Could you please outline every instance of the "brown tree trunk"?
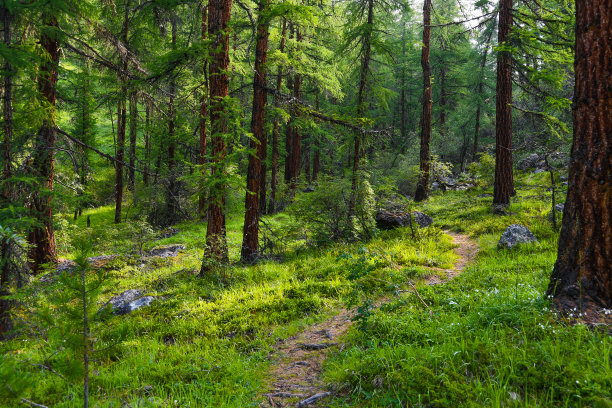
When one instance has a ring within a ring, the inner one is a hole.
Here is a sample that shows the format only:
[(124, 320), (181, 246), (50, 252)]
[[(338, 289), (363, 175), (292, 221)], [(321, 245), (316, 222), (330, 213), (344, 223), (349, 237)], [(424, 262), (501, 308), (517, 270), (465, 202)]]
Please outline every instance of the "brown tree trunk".
[(405, 90), (406, 84), (406, 71), (405, 64), (406, 42), (405, 38), (406, 34), (406, 24), (404, 21), (402, 32), (402, 62), (400, 74), (400, 122), (400, 136), (401, 140), (400, 145), (405, 146), (407, 142), (407, 126), (406, 122), (407, 118), (406, 105), (406, 94)]
[(558, 256), (551, 277), (548, 294), (553, 296), (557, 305), (564, 311), (569, 311), (576, 307), (578, 311), (591, 314), (592, 310), (589, 306), (612, 308), (612, 88), (612, 18), (612, 5), (609, 0), (576, 1), (575, 82), (573, 112), (573, 140), (569, 170), (569, 182), (563, 217), (558, 249)]
[[(365, 110), (365, 94), (371, 54), (371, 38), (373, 27), (373, 10), (374, 0), (368, 0), (368, 10), (367, 21), (368, 27), (365, 31), (362, 46), (362, 52), (363, 58), (361, 63), (360, 78), (357, 105), (357, 117), (363, 117)], [(349, 223), (354, 214), (357, 198), (359, 165), (361, 157), (362, 134), (356, 134), (354, 138), (353, 163), (351, 185), (351, 193), (348, 205), (348, 215)]]
[[(167, 218), (170, 223), (174, 223), (178, 219), (179, 207), (179, 195), (177, 179), (176, 158), (176, 145), (175, 122), (175, 107), (176, 79), (172, 71), (169, 86), (169, 110), (168, 133), (168, 169), (169, 173), (167, 193)], [(171, 17), (171, 49), (176, 50), (177, 24), (177, 16)]]
[[(290, 179), (290, 187), (293, 192), (296, 187), (299, 174), (301, 155), (301, 134), (298, 129), (294, 126), (293, 131), (291, 154)], [(294, 80), (294, 98), (299, 101), (301, 97), (301, 78), (300, 74), (296, 74)], [(297, 41), (300, 42), (302, 38), (299, 28), (297, 30)]]
[(443, 141), (445, 136), (446, 111), (446, 70), (443, 65), (440, 70), (440, 118), (439, 116), (440, 124), (440, 134)]
[[(127, 72), (128, 64), (127, 57), (122, 57), (121, 67), (123, 72), (119, 74), (120, 90), (119, 95), (117, 121), (116, 162), (115, 168), (116, 172), (115, 197), (115, 212), (114, 223), (119, 224), (121, 220), (123, 193), (123, 166), (125, 151), (126, 112), (127, 80), (124, 73)], [(124, 17), (121, 38), (123, 44), (127, 44), (128, 34), (128, 27), (129, 21), (128, 16), (129, 10), (127, 0), (125, 4)]]
[[(285, 142), (285, 148), (286, 152), (285, 163), (284, 180), (285, 184), (290, 184), (292, 172), (291, 168), (293, 160), (292, 158), (293, 136), (293, 119), (294, 109), (290, 106), (290, 117), (286, 125)], [(288, 75), (287, 86), (289, 90), (293, 89), (293, 77), (290, 75)]]
[[(30, 231), (28, 240), (31, 245), (28, 256), (33, 273), (39, 273), (43, 264), (57, 264), (56, 246), (53, 225), (53, 192), (54, 170), (54, 148), (56, 139), (55, 120), (56, 86), (58, 77), (57, 72), (59, 60), (59, 45), (54, 33), (50, 34), (48, 30), (44, 30), (41, 39), (41, 44), (48, 57), (44, 59), (40, 66), (38, 89), (40, 95), (49, 108), (49, 112), (42, 125), (36, 137), (35, 150), (33, 154), (32, 167), (39, 181), (31, 204), (34, 216), (40, 224)], [(55, 16), (43, 13), (42, 20), (44, 25), (50, 29), (57, 29), (58, 23)]]
[[(206, 122), (208, 103), (208, 66), (206, 58), (203, 63), (204, 89), (200, 103), (200, 122), (199, 145), (199, 164), (201, 167), (201, 175), (202, 179), (200, 183), (200, 188), (198, 200), (198, 215), (201, 220), (207, 217), (205, 210), (207, 201), (205, 183), (207, 172), (205, 167), (206, 163), (207, 137), (207, 127)], [(207, 35), (208, 18), (207, 13), (207, 6), (203, 4), (202, 11), (202, 30), (201, 34), (202, 40), (207, 40)]]
[(145, 132), (144, 136), (145, 144), (144, 159), (145, 171), (143, 174), (143, 183), (145, 186), (148, 185), (148, 180), (150, 169), (150, 149), (151, 151), (150, 142), (150, 107), (149, 103), (145, 100)]
[[(274, 213), (276, 209), (276, 198), (278, 182), (279, 158), (279, 148), (280, 128), (278, 115), (275, 115), (272, 134), (272, 153), (271, 186), (270, 199), (268, 207), (268, 213)], [(281, 53), (284, 52), (286, 37), (286, 32), (287, 26), (285, 17), (282, 20), (282, 28), (281, 41), (279, 49)], [(276, 90), (280, 93), (282, 84), (282, 67), (279, 66), (276, 81)], [(275, 97), (275, 106), (277, 109), (280, 105), (280, 101), (278, 97)]]
[[(210, 117), (213, 149), (212, 160), (211, 177), (219, 181), (211, 187), (208, 208), (208, 219), (206, 239), (207, 249), (204, 255), (205, 258), (211, 257), (220, 262), (228, 262), (228, 255), (225, 224), (225, 187), (223, 179), (225, 175), (224, 163), (226, 154), (225, 134), (227, 127), (226, 111), (224, 105), (229, 89), (228, 67), (229, 63), (229, 42), (228, 27), (231, 15), (231, 0), (210, 0), (208, 13), (209, 17), (208, 34), (213, 40), (211, 47), (212, 52), (209, 69), (210, 111)], [(204, 260), (200, 273), (205, 274), (208, 269)]]
[[(318, 135), (314, 135), (314, 150), (312, 170), (312, 177), (313, 183), (317, 181), (320, 170), (320, 143)], [(319, 112), (319, 92), (318, 89), (315, 98), (315, 109)]]
[(247, 175), (247, 184), (245, 202), (245, 219), (243, 231), (243, 241), (241, 253), (241, 261), (249, 263), (253, 262), (258, 258), (259, 242), (259, 232), (260, 202), (258, 193), (260, 193), (260, 184), (262, 180), (262, 160), (264, 156), (266, 137), (264, 133), (264, 113), (267, 96), (266, 89), (266, 66), (268, 43), (268, 17), (266, 16), (269, 0), (260, 0), (259, 7), (259, 18), (257, 30), (255, 61), (255, 70), (253, 86), (253, 104), (251, 126), (252, 137), (249, 148), (254, 151), (249, 156)]
[(130, 144), (129, 159), (129, 164), (130, 166), (128, 174), (128, 188), (130, 191), (134, 191), (135, 179), (136, 151), (137, 127), (137, 100), (136, 93), (132, 90), (129, 100), (129, 113), (130, 117), (129, 126), (129, 140)]
[(431, 77), (431, 67), (429, 63), (430, 49), (431, 25), (431, 0), (425, 0), (423, 8), (424, 27), (423, 30), (423, 45), (421, 59), (421, 65), (423, 73), (423, 108), (421, 121), (420, 162), (419, 178), (415, 193), (415, 201), (420, 201), (424, 200), (428, 197), (429, 189), (430, 155), (431, 121), (432, 98)]
[[(512, 161), (512, 114), (511, 110), (512, 98), (512, 57), (510, 52), (499, 50), (497, 58), (497, 78), (496, 101), (496, 161), (493, 204), (509, 205), (511, 196), (514, 192)], [(513, 19), (512, 12), (513, 0), (500, 0), (498, 36), (498, 45), (504, 45), (508, 42)]]

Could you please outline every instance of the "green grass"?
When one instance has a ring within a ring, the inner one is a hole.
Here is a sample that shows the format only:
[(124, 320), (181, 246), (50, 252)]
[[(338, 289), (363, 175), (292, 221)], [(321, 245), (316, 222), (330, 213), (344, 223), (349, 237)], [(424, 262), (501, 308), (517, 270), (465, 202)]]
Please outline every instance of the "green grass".
[[(408, 228), (383, 232), (368, 241), (312, 249), (299, 240), (283, 242), (284, 258), (247, 266), (237, 263), (241, 241), (242, 216), (228, 216), (228, 243), (232, 267), (205, 277), (197, 277), (204, 246), (206, 223), (184, 222), (175, 226), (180, 232), (171, 238), (144, 240), (132, 222), (114, 227), (112, 206), (86, 210), (91, 219), (95, 253), (122, 254), (112, 265), (99, 304), (127, 289), (137, 288), (161, 300), (129, 315), (113, 317), (106, 323), (126, 334), (122, 341), (93, 364), (91, 392), (94, 407), (132, 406), (257, 407), (257, 396), (265, 390), (270, 356), (277, 342), (326, 317), (351, 300), (391, 296), (391, 301), (352, 328), (345, 339), (346, 345), (326, 362), (324, 377), (337, 391), (332, 407), (433, 406), (611, 406), (610, 337), (558, 320), (543, 295), (556, 254), (556, 234), (549, 225), (550, 205), (522, 190), (506, 217), (493, 216), (489, 198), (478, 198), (478, 192), (451, 192), (434, 196), (419, 209), (433, 216), (436, 226), (418, 231), (414, 239)], [(0, 361), (0, 378), (25, 380), (22, 397), (53, 407), (83, 406), (79, 381), (67, 381), (32, 364), (44, 362), (55, 367), (70, 356), (35, 332), (0, 345), (4, 357)], [(419, 294), (432, 310), (431, 314), (411, 292), (389, 295), (397, 289), (408, 288), (407, 279), (417, 282), (439, 270), (451, 268), (457, 259), (451, 239), (442, 230), (464, 231), (480, 244), (481, 251), (474, 264), (448, 284), (433, 286), (419, 285)], [(540, 241), (511, 251), (497, 251), (497, 239), (507, 225), (517, 222), (527, 225)], [(140, 239), (146, 249), (172, 243), (186, 244), (187, 250), (177, 258), (152, 261), (142, 265), (134, 251)], [(67, 216), (58, 235), (63, 257), (75, 256), (68, 239), (86, 230), (84, 216), (74, 224)], [(281, 230), (292, 222), (285, 213), (265, 219), (270, 227)], [(51, 307), (48, 294), (55, 286), (42, 286), (35, 298), (39, 305)], [(4, 391), (0, 392), (0, 405), (9, 407), (22, 405)], [(113, 342), (108, 333), (96, 337), (101, 346)], [(355, 271), (368, 271), (355, 279)]]

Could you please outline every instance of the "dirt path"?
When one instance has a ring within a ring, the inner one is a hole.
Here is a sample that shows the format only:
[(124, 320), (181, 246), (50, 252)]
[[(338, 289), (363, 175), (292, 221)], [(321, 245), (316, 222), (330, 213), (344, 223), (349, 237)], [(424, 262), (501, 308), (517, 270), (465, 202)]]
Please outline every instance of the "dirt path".
[[(260, 407), (272, 407), (276, 408), (291, 407), (311, 407), (322, 406), (331, 394), (320, 378), (323, 363), (327, 356), (331, 347), (336, 346), (341, 337), (349, 328), (352, 322), (353, 312), (342, 309), (339, 313), (324, 322), (311, 326), (297, 335), (287, 339), (278, 348), (274, 356), (275, 364), (270, 374), (272, 380), (269, 386), (269, 391), (264, 394)], [(459, 258), (453, 269), (445, 270), (448, 280), (461, 272), (474, 258), (478, 249), (477, 245), (465, 235), (450, 232), (446, 232), (458, 247), (454, 249)], [(439, 284), (445, 282), (439, 276), (433, 275), (425, 281), (430, 285)]]

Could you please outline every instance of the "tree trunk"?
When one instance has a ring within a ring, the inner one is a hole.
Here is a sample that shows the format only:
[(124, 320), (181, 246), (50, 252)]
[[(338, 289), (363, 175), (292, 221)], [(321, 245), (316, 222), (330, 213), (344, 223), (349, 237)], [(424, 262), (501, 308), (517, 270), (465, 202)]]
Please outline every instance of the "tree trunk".
[[(293, 160), (292, 158), (293, 136), (293, 117), (294, 111), (293, 107), (290, 107), (290, 117), (286, 125), (285, 142), (285, 148), (286, 152), (284, 178), (285, 184), (290, 184), (292, 172), (291, 168)], [(293, 77), (290, 75), (288, 75), (287, 86), (289, 90), (293, 89)]]
[(400, 122), (400, 135), (401, 141), (400, 145), (405, 146), (407, 142), (407, 137), (406, 114), (407, 116), (406, 107), (406, 94), (405, 90), (406, 82), (406, 70), (405, 66), (406, 40), (405, 38), (406, 34), (406, 24), (407, 23), (403, 22), (402, 37), (402, 59), (400, 75)]
[[(171, 224), (178, 220), (179, 206), (179, 192), (177, 180), (176, 157), (175, 112), (176, 79), (172, 71), (169, 86), (169, 110), (168, 133), (168, 169), (169, 175), (167, 193), (167, 219)], [(177, 22), (177, 17), (172, 15), (171, 22), (171, 46), (172, 50), (176, 50)]]
[[(205, 210), (207, 201), (205, 182), (207, 172), (205, 167), (206, 163), (207, 137), (207, 127), (206, 122), (208, 103), (208, 69), (207, 60), (205, 59), (203, 64), (204, 88), (200, 103), (200, 122), (199, 145), (199, 164), (201, 167), (201, 175), (202, 179), (199, 188), (200, 188), (198, 200), (198, 213), (200, 220), (206, 218), (206, 214)], [(207, 5), (202, 5), (202, 30), (201, 34), (202, 40), (207, 40), (207, 35), (208, 20), (207, 11)]]
[[(509, 205), (511, 196), (514, 192), (512, 161), (512, 114), (511, 110), (512, 98), (512, 57), (509, 51), (499, 50), (497, 58), (497, 79), (496, 102), (496, 161), (493, 204)], [(512, 13), (513, 0), (500, 0), (498, 38), (498, 45), (506, 45), (509, 38), (513, 18)]]
[[(211, 177), (218, 181), (211, 187), (208, 208), (208, 219), (206, 239), (207, 247), (204, 257), (211, 258), (224, 263), (228, 261), (228, 255), (225, 224), (225, 168), (225, 163), (226, 150), (225, 135), (227, 127), (226, 111), (224, 105), (229, 89), (229, 79), (228, 75), (229, 57), (228, 49), (229, 45), (228, 27), (231, 15), (231, 0), (209, 0), (209, 14), (208, 34), (213, 40), (211, 47), (212, 53), (209, 67), (210, 113), (211, 130), (213, 147)], [(204, 260), (200, 273), (205, 274), (208, 269)]]
[[(312, 177), (313, 183), (317, 181), (320, 170), (320, 145), (319, 136), (315, 134), (314, 139), (314, 150), (312, 170)], [(319, 92), (318, 89), (315, 98), (315, 109), (319, 112)]]
[(136, 94), (133, 90), (130, 95), (129, 110), (130, 119), (129, 124), (129, 139), (130, 145), (129, 158), (129, 162), (130, 168), (128, 174), (128, 188), (130, 191), (134, 191), (135, 179), (136, 151), (137, 127), (137, 99)]
[[(299, 174), (301, 155), (301, 134), (297, 127), (293, 127), (293, 132), (291, 154), (290, 181), (290, 187), (293, 192), (296, 187)], [(301, 78), (300, 74), (296, 74), (294, 80), (294, 98), (299, 101), (301, 97)], [(299, 28), (297, 30), (297, 41), (300, 42), (302, 38)]]
[[(440, 70), (440, 118), (439, 116), (440, 124), (440, 134), (443, 141), (445, 137), (446, 109), (446, 70), (443, 65)], [(444, 48), (442, 51), (444, 52)]]
[[(59, 44), (54, 32), (50, 34), (48, 30), (44, 30), (41, 39), (41, 44), (48, 57), (41, 62), (38, 86), (38, 92), (43, 100), (48, 106), (49, 110), (36, 137), (35, 148), (33, 155), (32, 168), (39, 180), (31, 205), (35, 217), (39, 224), (30, 231), (28, 241), (32, 245), (28, 255), (33, 273), (39, 273), (43, 264), (57, 264), (56, 246), (53, 225), (53, 192), (54, 170), (54, 148), (56, 139), (55, 120), (56, 86), (58, 77), (57, 72), (59, 61)], [(57, 17), (43, 12), (42, 20), (47, 29), (58, 29)]]
[(267, 96), (266, 89), (266, 66), (268, 43), (268, 19), (267, 15), (268, 0), (260, 0), (259, 7), (259, 18), (257, 30), (255, 61), (255, 70), (253, 86), (253, 104), (251, 126), (252, 137), (249, 148), (254, 151), (249, 156), (247, 175), (247, 184), (245, 202), (245, 219), (243, 231), (243, 241), (241, 253), (241, 261), (249, 263), (253, 262), (258, 258), (259, 242), (259, 232), (260, 202), (258, 193), (260, 193), (260, 184), (262, 180), (262, 161), (266, 144), (266, 136), (264, 132), (264, 115)]
[[(363, 57), (360, 72), (360, 79), (357, 104), (357, 117), (363, 117), (365, 110), (365, 93), (371, 55), (371, 38), (373, 27), (373, 6), (374, 0), (368, 0), (368, 9), (367, 22), (368, 28), (365, 30), (362, 47), (362, 53)], [(351, 193), (348, 205), (348, 216), (349, 224), (354, 214), (357, 198), (359, 165), (361, 157), (361, 153), (362, 135), (357, 133), (354, 137), (353, 162), (351, 185)]]
[(144, 159), (145, 171), (143, 174), (143, 183), (145, 186), (148, 185), (148, 180), (150, 169), (150, 149), (151, 151), (150, 142), (150, 104), (145, 100), (145, 131), (144, 138), (145, 142)]
[(429, 63), (430, 49), (431, 25), (431, 19), (430, 15), (431, 7), (431, 0), (425, 0), (423, 8), (424, 27), (423, 30), (423, 45), (421, 59), (421, 65), (423, 73), (423, 108), (421, 122), (420, 161), (419, 179), (417, 185), (415, 193), (415, 201), (420, 201), (424, 200), (428, 197), (429, 189), (430, 155), (431, 121), (432, 98), (431, 77), (431, 67)]
[(612, 4), (607, 0), (576, 1), (575, 82), (573, 112), (573, 140), (569, 170), (568, 191), (564, 209), (556, 263), (552, 272), (548, 293), (553, 296), (557, 305), (564, 311), (571, 311), (575, 307), (581, 312), (591, 313), (590, 305), (612, 309), (612, 196), (611, 192), (612, 178), (612, 89), (609, 85), (612, 77), (612, 21), (609, 17), (612, 13)]
[[(119, 95), (117, 121), (118, 122), (117, 129), (116, 156), (117, 161), (115, 166), (116, 172), (115, 197), (115, 214), (114, 223), (118, 225), (121, 221), (121, 217), (123, 194), (123, 166), (125, 150), (126, 111), (127, 83), (127, 79), (124, 73), (127, 71), (128, 65), (127, 57), (122, 57), (122, 71), (119, 75), (120, 88)], [(123, 44), (127, 44), (128, 34), (128, 27), (129, 21), (128, 16), (129, 8), (126, 0), (124, 14), (124, 18), (121, 37)]]

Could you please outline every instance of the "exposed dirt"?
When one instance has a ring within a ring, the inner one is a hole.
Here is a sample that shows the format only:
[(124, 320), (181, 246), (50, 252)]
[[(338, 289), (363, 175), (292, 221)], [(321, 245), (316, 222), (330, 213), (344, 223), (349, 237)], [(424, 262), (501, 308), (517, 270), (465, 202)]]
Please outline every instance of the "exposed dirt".
[[(331, 347), (342, 346), (338, 342), (351, 325), (354, 312), (341, 309), (339, 313), (325, 321), (309, 327), (297, 335), (289, 338), (280, 344), (272, 357), (274, 361), (274, 366), (270, 374), (271, 381), (267, 391), (261, 398), (260, 407), (310, 407), (323, 406), (331, 394), (321, 379), (322, 365), (328, 354)], [(475, 257), (478, 249), (477, 245), (465, 235), (450, 232), (446, 232), (458, 246), (455, 251), (459, 258), (453, 269), (443, 271), (447, 273), (447, 278), (443, 280), (437, 275), (433, 275), (425, 280), (428, 285), (439, 284), (459, 274)], [(377, 305), (384, 303), (389, 299), (382, 299)]]

